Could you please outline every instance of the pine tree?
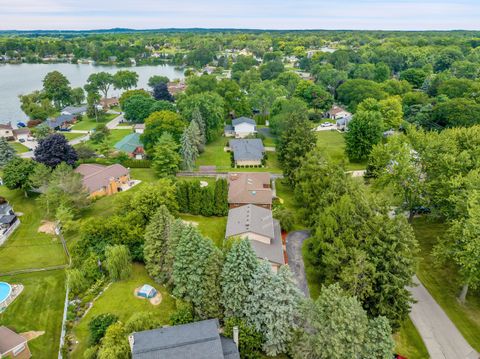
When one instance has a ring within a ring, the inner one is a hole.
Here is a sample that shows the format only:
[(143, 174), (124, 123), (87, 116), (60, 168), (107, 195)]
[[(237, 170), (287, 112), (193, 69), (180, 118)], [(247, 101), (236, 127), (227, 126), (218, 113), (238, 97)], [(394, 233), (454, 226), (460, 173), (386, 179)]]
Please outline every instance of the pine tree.
[(169, 133), (165, 132), (160, 138), (155, 146), (154, 151), (154, 158), (152, 164), (152, 166), (158, 176), (165, 177), (175, 175), (178, 170), (181, 159), (180, 155), (177, 153), (178, 145), (173, 138)]
[(14, 149), (8, 144), (7, 140), (3, 137), (1, 137), (0, 140), (0, 167), (4, 166), (13, 159), (16, 155), (16, 153)]
[(168, 249), (168, 244), (170, 236), (170, 231), (173, 218), (167, 208), (163, 204), (157, 211), (146, 228), (144, 239), (145, 237), (144, 248), (144, 258), (147, 271), (149, 274), (156, 282), (164, 284), (168, 281), (167, 274), (165, 267), (166, 254)]
[(174, 283), (173, 272), (173, 268), (175, 257), (176, 250), (181, 238), (184, 236), (188, 235), (189, 232), (194, 230), (192, 226), (186, 225), (181, 219), (177, 219), (172, 222), (170, 230), (170, 235), (168, 240), (167, 251), (166, 251), (164, 264), (165, 276), (168, 279), (167, 284), (168, 287), (172, 288)]
[(254, 275), (258, 269), (259, 263), (249, 241), (250, 240), (236, 240), (227, 254), (225, 260), (221, 275), (221, 285), (222, 289), (221, 302), (225, 309), (225, 317), (231, 317), (244, 318), (246, 299), (251, 295), (252, 283)]
[(194, 169), (196, 160), (198, 156), (198, 145), (199, 141), (198, 138), (199, 134), (195, 132), (195, 126), (192, 127), (193, 121), (184, 131), (181, 137), (180, 144), (181, 142), (180, 154), (182, 158), (182, 168), (187, 171), (191, 171)]
[(228, 213), (228, 184), (226, 179), (222, 178), (215, 181), (214, 200), (214, 207), (215, 215), (220, 216), (226, 216)]
[(201, 215), (206, 217), (211, 216), (214, 214), (214, 194), (213, 189), (209, 186), (205, 187), (200, 188), (201, 197), (201, 201), (202, 205), (200, 209), (200, 213)]
[(199, 135), (200, 133), (199, 140), (198, 149), (199, 153), (203, 153), (206, 142), (206, 125), (202, 117), (201, 110), (197, 107), (195, 107), (192, 113), (192, 122), (196, 123), (199, 130)]
[(202, 205), (202, 200), (200, 182), (197, 180), (189, 183), (188, 199), (189, 201), (189, 213), (196, 215), (200, 214), (201, 209)]
[(188, 192), (189, 187), (188, 182), (183, 180), (176, 183), (176, 195), (177, 201), (179, 208), (179, 212), (184, 213), (189, 213), (189, 209)]

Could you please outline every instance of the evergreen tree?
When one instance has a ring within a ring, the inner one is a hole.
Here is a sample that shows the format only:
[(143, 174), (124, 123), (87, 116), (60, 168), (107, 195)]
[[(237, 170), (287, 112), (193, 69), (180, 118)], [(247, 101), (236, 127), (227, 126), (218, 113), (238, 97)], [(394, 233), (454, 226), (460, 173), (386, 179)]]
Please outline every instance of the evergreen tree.
[(197, 107), (195, 107), (192, 113), (192, 118), (191, 122), (192, 122), (196, 123), (199, 130), (199, 131), (200, 137), (199, 135), (198, 149), (199, 153), (203, 153), (206, 142), (206, 125), (202, 117), (201, 110)]
[(154, 157), (152, 162), (152, 166), (158, 176), (162, 177), (166, 177), (175, 175), (179, 168), (179, 165), (181, 161), (181, 157), (177, 152), (179, 146), (174, 140), (172, 136), (168, 133), (164, 133), (160, 138), (156, 144), (154, 150)]
[(252, 282), (254, 275), (258, 269), (259, 263), (249, 241), (245, 239), (235, 241), (228, 253), (227, 253), (221, 275), (221, 285), (222, 291), (221, 298), (221, 302), (225, 309), (225, 317), (231, 317), (244, 318), (245, 307), (247, 298), (252, 294)]
[(203, 216), (208, 217), (213, 215), (214, 213), (214, 194), (213, 190), (210, 185), (205, 187), (199, 188), (201, 196), (201, 201), (202, 205), (200, 209), (200, 214)]
[(181, 137), (180, 142), (181, 143), (180, 154), (182, 158), (182, 168), (187, 171), (191, 171), (194, 169), (196, 160), (198, 156), (198, 137), (199, 135), (195, 128), (194, 122), (191, 122), (189, 126), (185, 129)]
[(166, 101), (173, 102), (174, 100), (173, 96), (169, 92), (167, 84), (163, 82), (161, 82), (156, 84), (153, 88), (153, 97), (157, 100), (162, 100)]
[(168, 249), (168, 245), (170, 234), (171, 225), (173, 218), (167, 208), (163, 204), (157, 211), (146, 228), (144, 238), (145, 238), (144, 247), (144, 258), (147, 271), (152, 278), (159, 283), (164, 284), (167, 282), (165, 267), (166, 254)]
[(172, 288), (174, 284), (173, 269), (175, 258), (176, 250), (181, 238), (189, 236), (191, 231), (192, 232), (196, 230), (193, 227), (184, 223), (181, 219), (177, 219), (172, 222), (170, 230), (170, 235), (168, 239), (167, 251), (166, 251), (164, 264), (165, 276), (167, 279), (167, 287)]
[(9, 163), (16, 155), (16, 153), (14, 149), (8, 144), (7, 140), (3, 137), (1, 137), (0, 140), (0, 167), (2, 167)]
[(218, 216), (227, 216), (229, 207), (228, 204), (228, 184), (226, 179), (220, 178), (215, 182), (214, 199), (214, 214)]
[(183, 180), (182, 181), (178, 181), (176, 184), (176, 193), (177, 201), (179, 209), (179, 212), (184, 213), (189, 213), (189, 202), (188, 197), (189, 185), (187, 181)]
[(200, 183), (197, 179), (196, 181), (191, 181), (189, 184), (188, 198), (189, 204), (189, 213), (196, 215), (200, 214), (201, 209), (203, 204), (202, 205), (202, 200)]

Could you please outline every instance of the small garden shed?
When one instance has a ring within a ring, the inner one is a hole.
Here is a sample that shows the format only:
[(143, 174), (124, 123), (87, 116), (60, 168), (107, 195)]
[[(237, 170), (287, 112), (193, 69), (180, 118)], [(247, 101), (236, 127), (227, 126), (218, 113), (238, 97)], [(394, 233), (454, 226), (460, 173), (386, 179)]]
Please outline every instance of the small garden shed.
[(157, 290), (153, 287), (147, 284), (144, 284), (140, 289), (137, 294), (139, 297), (143, 297), (149, 299), (155, 297), (157, 294)]

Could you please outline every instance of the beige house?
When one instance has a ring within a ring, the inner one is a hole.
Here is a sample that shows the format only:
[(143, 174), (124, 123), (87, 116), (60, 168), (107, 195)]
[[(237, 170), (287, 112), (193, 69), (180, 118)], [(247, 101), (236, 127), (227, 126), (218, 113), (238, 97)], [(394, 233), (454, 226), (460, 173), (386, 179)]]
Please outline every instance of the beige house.
[(14, 131), (12, 126), (10, 122), (6, 123), (8, 124), (0, 124), (0, 137), (2, 137), (8, 140), (14, 140)]
[(0, 326), (0, 358), (5, 358), (26, 359), (31, 357), (31, 353), (28, 346), (27, 339), (4, 326)]
[(327, 118), (336, 120), (348, 117), (350, 117), (352, 114), (341, 107), (334, 105), (330, 110), (326, 112), (326, 116)]
[(227, 179), (229, 184), (228, 197), (229, 207), (234, 208), (249, 204), (253, 204), (268, 209), (272, 209), (272, 202), (273, 194), (270, 181), (270, 173), (257, 172), (253, 173), (244, 172), (242, 173), (229, 173)]
[(227, 239), (235, 237), (239, 238), (248, 239), (258, 258), (268, 260), (271, 265), (274, 272), (277, 272), (280, 266), (285, 264), (285, 259), (279, 222), (272, 217), (272, 213), (270, 209), (263, 208), (252, 204), (230, 209), (229, 211), (225, 236)]
[(82, 164), (74, 170), (76, 172), (82, 175), (84, 187), (89, 191), (91, 197), (97, 197), (114, 194), (131, 187), (129, 170), (120, 164), (116, 164), (107, 166), (96, 164)]

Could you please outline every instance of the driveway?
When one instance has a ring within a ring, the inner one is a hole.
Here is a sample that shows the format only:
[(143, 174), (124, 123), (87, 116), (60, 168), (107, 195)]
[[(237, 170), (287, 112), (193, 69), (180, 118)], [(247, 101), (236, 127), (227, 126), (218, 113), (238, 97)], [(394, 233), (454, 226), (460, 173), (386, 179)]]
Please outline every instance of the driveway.
[(287, 235), (286, 242), (286, 247), (288, 259), (288, 263), (296, 279), (298, 287), (304, 294), (307, 298), (310, 295), (306, 278), (305, 269), (302, 253), (302, 246), (304, 241), (309, 238), (310, 234), (308, 230), (292, 231)]
[(458, 330), (442, 309), (436, 302), (426, 289), (415, 276), (413, 280), (417, 286), (409, 289), (416, 302), (412, 307), (410, 317), (421, 336), (432, 359), (478, 359), (480, 356), (466, 341)]

